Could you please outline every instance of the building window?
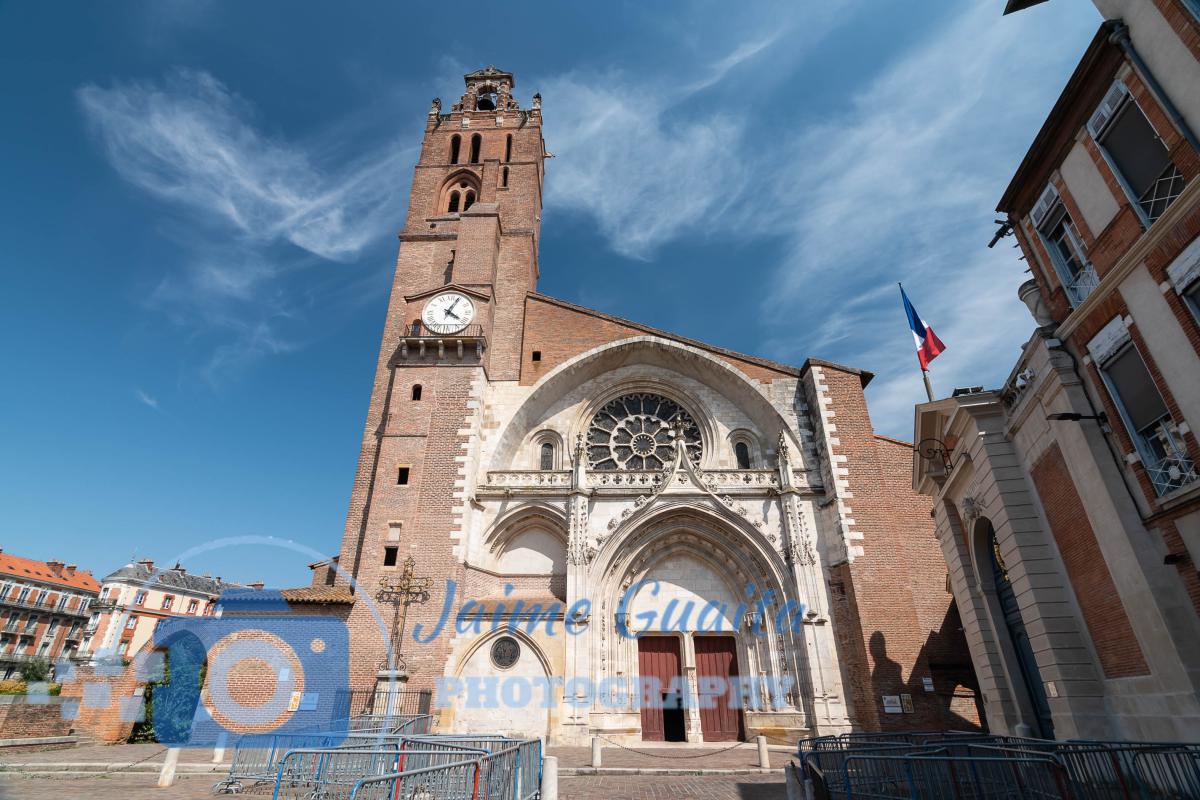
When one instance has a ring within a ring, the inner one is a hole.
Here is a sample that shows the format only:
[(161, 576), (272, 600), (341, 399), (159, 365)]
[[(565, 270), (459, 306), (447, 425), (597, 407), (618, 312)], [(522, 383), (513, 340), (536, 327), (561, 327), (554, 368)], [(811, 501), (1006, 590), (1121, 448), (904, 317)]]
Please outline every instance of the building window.
[(48, 595), (48, 591), (42, 590), (37, 595), (35, 602), (38, 605), (44, 605)]
[(20, 603), (24, 603), (26, 600), (30, 591), (28, 587), (22, 587), (17, 595), (16, 602)]
[(501, 188), (507, 188), (509, 184), (509, 168), (506, 166), (501, 169)]
[(457, 190), (450, 193), (450, 198), (447, 210), (451, 213), (458, 212), (460, 203), (460, 194)]
[(474, 190), (467, 190), (464, 197), (463, 206), (462, 210), (465, 212), (474, 204), (476, 197)]
[(187, 608), (187, 613), (193, 615), (198, 612), (199, 604), (199, 600), (193, 599), (189, 601)]
[(531, 360), (534, 362), (540, 362), (542, 359), (542, 355), (541, 351), (534, 350), (531, 354)]
[(126, 655), (128, 651), (130, 643), (130, 640), (122, 640), (119, 645), (117, 649), (117, 653), (122, 656)]
[(126, 620), (125, 629), (130, 630), (134, 629), (137, 624), (137, 617), (132, 615)]
[(408, 485), (410, 474), (410, 466), (398, 466), (397, 481), (397, 485)]
[(1189, 287), (1180, 293), (1185, 303), (1189, 308), (1194, 317), (1200, 322), (1200, 278), (1192, 283)]
[(79, 603), (78, 611), (81, 613), (85, 613), (90, 606), (91, 598), (82, 598)]
[(1100, 368), (1105, 382), (1118, 407), (1157, 493), (1162, 495), (1195, 481), (1197, 477), (1193, 462), (1187, 458), (1185, 446), (1177, 427), (1142, 358), (1131, 341), (1105, 361)]
[(555, 469), (555, 452), (554, 445), (549, 442), (544, 442), (540, 448), (540, 469), (543, 471), (549, 471)]
[(0, 600), (6, 599), (12, 587), (11, 583), (7, 582), (0, 584)]
[(472, 135), (470, 149), (470, 163), (477, 164), (480, 162), (481, 141), (481, 135), (477, 133)]
[(51, 619), (48, 625), (44, 635), (48, 636), (52, 636), (58, 628), (59, 622), (57, 619)]
[(737, 441), (734, 448), (737, 467), (739, 469), (746, 470), (751, 469), (751, 459), (748, 444), (743, 441)]
[(135, 595), (134, 601), (134, 605), (140, 606), (144, 605), (147, 598), (147, 590), (138, 590)]
[[(511, 134), (508, 134), (506, 138), (505, 158), (505, 162), (511, 161), (512, 154), (513, 138)], [(504, 173), (507, 174), (507, 169)]]
[(383, 565), (386, 567), (393, 567), (397, 565), (398, 551), (398, 547), (394, 546), (388, 546), (384, 548), (384, 554)]
[(170, 610), (173, 605), (174, 597), (170, 595), (164, 595), (161, 606), (162, 610)]
[(414, 384), (411, 390), (411, 397), (412, 401), (420, 401), (422, 398), (422, 386), (419, 384)]
[(1094, 269), (1086, 257), (1081, 237), (1075, 224), (1053, 185), (1048, 185), (1031, 213), (1031, 217), (1045, 248), (1049, 253), (1055, 270), (1073, 307), (1078, 306), (1097, 287), (1099, 280)]
[(1117, 81), (1088, 122), (1089, 130), (1146, 225), (1152, 225), (1180, 194), (1184, 185), (1183, 175), (1170, 158), (1167, 148), (1123, 83)]
[(675, 426), (681, 427), (688, 459), (698, 466), (702, 453), (702, 438), (699, 428), (689, 413), (673, 400), (652, 393), (633, 393), (612, 400), (595, 413), (587, 432), (587, 453), (589, 468), (597, 471), (620, 470), (659, 471), (672, 463), (675, 451)]
[(450, 150), (450, 164), (458, 164), (460, 155), (461, 143), (461, 138), (457, 133), (451, 137)]

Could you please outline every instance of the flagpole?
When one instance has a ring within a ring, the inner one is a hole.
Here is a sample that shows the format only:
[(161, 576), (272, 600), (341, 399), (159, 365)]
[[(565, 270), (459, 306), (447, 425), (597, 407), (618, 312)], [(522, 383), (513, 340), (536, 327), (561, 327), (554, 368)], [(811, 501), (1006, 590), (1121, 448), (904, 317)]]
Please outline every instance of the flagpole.
[[(921, 369), (924, 384), (929, 402), (934, 402), (934, 394), (928, 371), (921, 363), (919, 355), (918, 357), (918, 362)], [(898, 286), (900, 287), (902, 294), (902, 299), (904, 296), (902, 282), (898, 282)]]

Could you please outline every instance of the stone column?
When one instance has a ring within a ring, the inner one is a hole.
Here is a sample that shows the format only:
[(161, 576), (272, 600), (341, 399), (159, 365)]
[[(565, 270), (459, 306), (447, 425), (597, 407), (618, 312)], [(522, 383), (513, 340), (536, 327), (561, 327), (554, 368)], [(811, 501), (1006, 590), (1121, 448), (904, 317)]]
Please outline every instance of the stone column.
[[(566, 609), (568, 615), (578, 601), (587, 598), (588, 582), (588, 565), (594, 553), (590, 546), (588, 530), (589, 506), (589, 491), (586, 487), (585, 460), (583, 437), (579, 435), (573, 452), (572, 477), (567, 509), (568, 539), (567, 562)], [(591, 675), (588, 654), (596, 616), (594, 608), (590, 619), (564, 619), (565, 653), (565, 678), (569, 684), (571, 677)], [(570, 686), (564, 685), (564, 694), (559, 716), (565, 742), (581, 743), (586, 740), (589, 711), (570, 702), (566, 694)], [(566, 633), (565, 628), (569, 622), (577, 632), (585, 625), (587, 629), (574, 635)]]

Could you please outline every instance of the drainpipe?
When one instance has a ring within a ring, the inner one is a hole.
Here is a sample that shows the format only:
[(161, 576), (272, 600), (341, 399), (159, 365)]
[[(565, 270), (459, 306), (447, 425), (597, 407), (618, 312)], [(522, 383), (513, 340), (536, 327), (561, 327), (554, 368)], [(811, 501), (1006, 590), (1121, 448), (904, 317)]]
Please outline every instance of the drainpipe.
[(1108, 38), (1110, 42), (1118, 45), (1133, 64), (1146, 84), (1182, 135), (1196, 152), (1200, 154), (1200, 142), (1190, 127), (1136, 49), (1131, 40), (1128, 25), (1121, 19), (1109, 20), (1111, 32)]

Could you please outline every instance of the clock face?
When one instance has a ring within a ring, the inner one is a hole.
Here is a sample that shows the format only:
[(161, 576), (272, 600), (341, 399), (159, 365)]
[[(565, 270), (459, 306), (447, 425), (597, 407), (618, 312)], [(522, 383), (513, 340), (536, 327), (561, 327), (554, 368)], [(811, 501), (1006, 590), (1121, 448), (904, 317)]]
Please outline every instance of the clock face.
[(456, 292), (447, 292), (434, 297), (427, 302), (422, 313), (422, 319), (426, 327), (435, 333), (449, 334), (461, 331), (472, 321), (474, 313), (473, 303), (466, 297)]

